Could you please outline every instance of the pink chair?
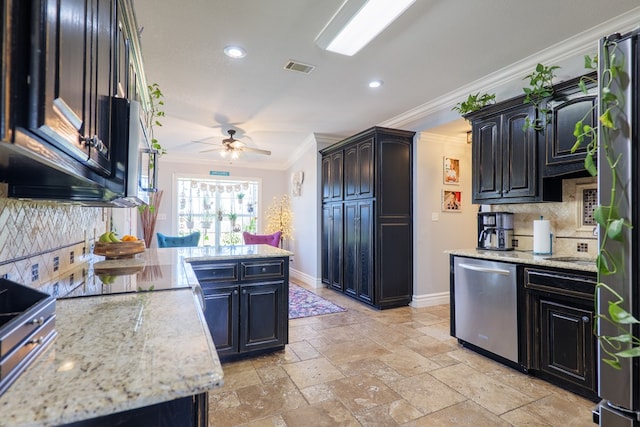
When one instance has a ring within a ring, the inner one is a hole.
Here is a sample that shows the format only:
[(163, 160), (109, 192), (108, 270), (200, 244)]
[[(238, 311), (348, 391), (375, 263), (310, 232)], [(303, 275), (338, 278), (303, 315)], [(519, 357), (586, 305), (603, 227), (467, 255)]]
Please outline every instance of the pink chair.
[(267, 244), (275, 247), (279, 247), (281, 233), (282, 232), (278, 231), (272, 234), (266, 235), (251, 234), (245, 231), (243, 233), (243, 237), (245, 244)]

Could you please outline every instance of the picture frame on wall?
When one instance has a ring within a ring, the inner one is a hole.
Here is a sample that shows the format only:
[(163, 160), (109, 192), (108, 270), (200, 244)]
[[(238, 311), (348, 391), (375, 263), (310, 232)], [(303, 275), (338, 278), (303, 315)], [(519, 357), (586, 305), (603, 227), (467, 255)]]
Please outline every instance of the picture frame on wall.
[(461, 191), (450, 190), (442, 189), (442, 203), (441, 210), (444, 212), (462, 212), (462, 200)]
[(445, 156), (443, 159), (443, 183), (446, 184), (459, 185), (460, 181), (460, 160), (455, 158)]

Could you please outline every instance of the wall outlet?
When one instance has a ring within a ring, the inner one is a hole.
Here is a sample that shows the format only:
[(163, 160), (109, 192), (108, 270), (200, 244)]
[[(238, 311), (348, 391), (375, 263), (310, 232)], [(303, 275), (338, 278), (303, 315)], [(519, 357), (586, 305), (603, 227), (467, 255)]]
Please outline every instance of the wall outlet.
[(577, 252), (588, 252), (588, 243), (578, 243), (577, 246)]
[(516, 248), (517, 246), (518, 248), (518, 239), (512, 239), (512, 247)]
[(157, 218), (157, 220), (163, 221), (167, 220), (167, 214), (165, 213), (158, 213)]

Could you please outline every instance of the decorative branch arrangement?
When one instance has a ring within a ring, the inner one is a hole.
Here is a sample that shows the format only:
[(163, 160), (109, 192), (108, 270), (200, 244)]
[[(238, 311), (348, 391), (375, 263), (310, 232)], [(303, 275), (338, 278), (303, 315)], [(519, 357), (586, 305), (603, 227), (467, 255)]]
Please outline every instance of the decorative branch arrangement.
[(146, 248), (149, 248), (153, 239), (157, 217), (157, 209), (161, 202), (163, 194), (163, 189), (151, 194), (150, 197), (149, 204), (140, 206), (138, 208)]
[(281, 244), (285, 239), (289, 239), (293, 240), (293, 234), (294, 230), (293, 223), (293, 214), (291, 209), (289, 196), (285, 194), (279, 200), (275, 197), (267, 209), (266, 215), (267, 221), (266, 231), (269, 233), (273, 233), (279, 231), (281, 232)]

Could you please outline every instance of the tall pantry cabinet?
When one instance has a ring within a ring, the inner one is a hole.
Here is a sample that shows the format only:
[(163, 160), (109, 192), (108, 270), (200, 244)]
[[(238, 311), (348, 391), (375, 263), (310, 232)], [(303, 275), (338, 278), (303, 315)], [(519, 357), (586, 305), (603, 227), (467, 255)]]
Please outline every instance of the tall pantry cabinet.
[(326, 286), (380, 309), (407, 305), (412, 299), (412, 148), (414, 132), (379, 127), (373, 127), (320, 151), (322, 158), (322, 280)]

